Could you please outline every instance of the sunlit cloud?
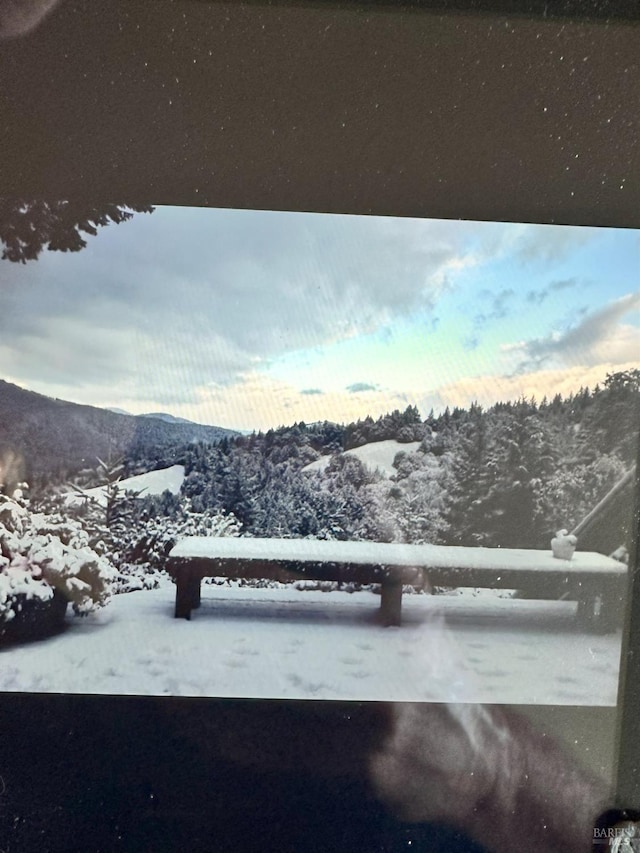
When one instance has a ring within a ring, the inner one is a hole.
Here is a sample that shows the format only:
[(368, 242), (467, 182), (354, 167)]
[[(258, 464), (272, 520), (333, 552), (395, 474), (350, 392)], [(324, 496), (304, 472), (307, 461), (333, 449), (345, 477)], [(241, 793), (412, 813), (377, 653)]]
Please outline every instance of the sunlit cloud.
[(343, 423), (350, 422), (369, 415), (376, 416), (396, 408), (405, 408), (416, 401), (412, 393), (387, 389), (378, 389), (359, 394), (332, 391), (319, 394), (305, 394), (288, 383), (257, 372), (245, 374), (238, 382), (224, 388), (198, 388), (199, 403), (174, 407), (173, 411), (180, 416), (202, 423), (211, 423), (230, 428), (266, 430), (275, 426), (303, 421), (307, 423), (327, 420)]
[(602, 385), (608, 374), (638, 368), (638, 359), (627, 362), (606, 362), (590, 366), (576, 366), (563, 369), (541, 370), (519, 375), (501, 375), (467, 378), (451, 384), (442, 386), (434, 391), (419, 398), (419, 406), (423, 412), (433, 408), (437, 413), (447, 407), (467, 407), (474, 401), (485, 407), (491, 407), (495, 402), (534, 398), (539, 402), (544, 398), (551, 399), (557, 394), (567, 397), (582, 387), (595, 388), (596, 385)]

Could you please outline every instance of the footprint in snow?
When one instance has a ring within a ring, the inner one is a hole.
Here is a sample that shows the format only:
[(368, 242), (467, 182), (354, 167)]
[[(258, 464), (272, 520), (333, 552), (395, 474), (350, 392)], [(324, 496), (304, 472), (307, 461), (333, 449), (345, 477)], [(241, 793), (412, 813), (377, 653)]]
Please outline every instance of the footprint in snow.
[(231, 650), (234, 655), (248, 656), (256, 656), (261, 653), (256, 649), (248, 647), (242, 647), (240, 648)]
[(309, 694), (316, 695), (322, 691), (326, 691), (330, 690), (330, 686), (322, 682), (317, 682), (307, 681), (295, 673), (287, 676), (287, 679), (294, 687), (299, 688), (303, 691)]
[(580, 680), (570, 676), (560, 675), (556, 676), (554, 680), (558, 683), (565, 684), (580, 684)]
[(230, 659), (224, 661), (224, 665), (229, 668), (235, 669), (246, 668), (248, 664), (244, 660), (240, 659)]
[(587, 663), (586, 668), (591, 672), (595, 672), (605, 674), (611, 673), (611, 669), (612, 669), (610, 665), (600, 664), (593, 664)]

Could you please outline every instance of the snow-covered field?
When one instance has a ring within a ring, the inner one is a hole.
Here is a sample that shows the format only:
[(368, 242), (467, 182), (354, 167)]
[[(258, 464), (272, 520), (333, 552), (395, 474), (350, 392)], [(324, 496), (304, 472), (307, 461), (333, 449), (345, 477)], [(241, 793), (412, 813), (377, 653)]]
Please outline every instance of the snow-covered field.
[[(397, 472), (393, 466), (393, 461), (398, 452), (402, 451), (408, 453), (415, 452), (420, 446), (421, 442), (401, 443), (395, 440), (385, 440), (371, 443), (345, 451), (344, 455), (357, 457), (367, 469), (373, 471), (378, 470), (388, 478)], [(324, 456), (304, 467), (302, 471), (324, 471), (330, 462), (332, 456)]]
[[(167, 490), (174, 494), (179, 494), (185, 475), (185, 471), (183, 465), (175, 465), (168, 468), (137, 475), (117, 482), (119, 489), (139, 492), (144, 496), (160, 495)], [(106, 505), (107, 500), (106, 493), (106, 485), (94, 488), (82, 490), (82, 494), (102, 505)], [(76, 504), (83, 500), (82, 496), (76, 492), (72, 492), (65, 499), (71, 504)]]
[(463, 701), (496, 703), (611, 706), (616, 705), (621, 633), (601, 636), (581, 632), (574, 623), (575, 603), (513, 600), (486, 593), (444, 596), (404, 595), (402, 628), (385, 628), (377, 623), (378, 597), (371, 592), (301, 591), (292, 587), (272, 588), (202, 585), (202, 605), (190, 621), (173, 619), (174, 587), (168, 580), (159, 589), (116, 596), (105, 609), (81, 619), (68, 614), (66, 631), (55, 637), (0, 652), (0, 691), (17, 691), (235, 697), (366, 700)]

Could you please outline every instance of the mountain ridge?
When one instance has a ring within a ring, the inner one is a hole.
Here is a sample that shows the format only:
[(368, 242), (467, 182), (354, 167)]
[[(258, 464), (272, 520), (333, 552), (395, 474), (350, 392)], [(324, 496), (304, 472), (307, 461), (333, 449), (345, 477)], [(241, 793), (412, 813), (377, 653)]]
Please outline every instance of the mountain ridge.
[(165, 412), (152, 412), (148, 413), (143, 413), (135, 417), (157, 418), (168, 423), (181, 424), (196, 425), (203, 426), (191, 420), (173, 415)]
[(0, 477), (2, 472), (2, 453), (10, 452), (23, 458), (26, 479), (34, 484), (53, 479), (58, 480), (66, 478), (82, 468), (94, 465), (97, 458), (107, 459), (126, 456), (142, 447), (160, 450), (165, 446), (203, 442), (213, 444), (239, 433), (221, 427), (202, 425), (178, 419), (170, 421), (151, 415), (138, 416), (114, 412), (107, 409), (53, 398), (0, 379)]

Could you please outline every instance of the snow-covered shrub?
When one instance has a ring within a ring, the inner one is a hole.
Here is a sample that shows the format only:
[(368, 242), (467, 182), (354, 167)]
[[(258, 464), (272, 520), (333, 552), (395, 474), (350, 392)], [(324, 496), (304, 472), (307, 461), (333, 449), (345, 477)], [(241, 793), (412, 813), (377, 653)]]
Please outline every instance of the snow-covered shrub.
[(98, 554), (89, 546), (87, 533), (77, 521), (61, 516), (30, 512), (28, 501), (16, 492), (13, 498), (0, 494), (0, 619), (10, 621), (24, 600), (35, 598), (45, 602), (52, 598), (54, 590), (59, 590), (71, 603), (76, 614), (85, 614), (105, 603), (110, 593), (110, 586), (115, 578), (115, 570), (106, 558)]
[(60, 590), (70, 602), (76, 614), (85, 614), (105, 604), (111, 593), (111, 586), (117, 576), (115, 570), (106, 557), (100, 556), (86, 545), (81, 545), (76, 542), (64, 544), (61, 539), (52, 534), (38, 535), (29, 549), (27, 556), (32, 567), (39, 567), (45, 581), (54, 588)]
[(36, 599), (42, 601), (47, 601), (53, 597), (53, 589), (40, 577), (30, 571), (21, 564), (7, 565), (0, 571), (0, 624), (4, 621), (8, 622), (14, 618), (17, 611), (22, 605), (23, 600)]
[(45, 533), (46, 522), (55, 524), (55, 532), (64, 545), (70, 544), (72, 537), (74, 547), (87, 547), (100, 557), (105, 558), (115, 567), (115, 575), (110, 582), (112, 593), (118, 593), (157, 588), (163, 578), (170, 550), (181, 536), (240, 536), (241, 525), (234, 515), (210, 509), (199, 512), (194, 511), (190, 499), (167, 492), (159, 496), (144, 496), (127, 489), (124, 484), (108, 483), (107, 504), (82, 494), (82, 500), (69, 500), (69, 494), (49, 494), (41, 499), (40, 506), (44, 511), (40, 525)]
[(126, 592), (157, 587), (165, 572), (170, 551), (179, 539), (186, 536), (235, 537), (240, 535), (241, 525), (234, 515), (207, 509), (202, 512), (194, 512), (189, 498), (181, 497), (173, 503), (170, 514), (154, 513), (158, 508), (158, 501), (150, 498), (140, 500), (139, 507), (130, 524), (120, 529), (114, 540), (114, 560), (120, 573), (115, 586), (115, 592)]

